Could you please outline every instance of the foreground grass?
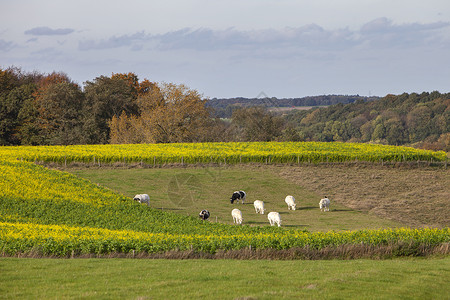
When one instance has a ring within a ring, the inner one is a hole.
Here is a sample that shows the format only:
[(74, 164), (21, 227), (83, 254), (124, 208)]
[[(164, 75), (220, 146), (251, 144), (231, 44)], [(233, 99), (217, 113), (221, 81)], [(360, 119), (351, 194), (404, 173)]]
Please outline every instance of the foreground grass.
[[(318, 204), (320, 199), (325, 195), (332, 196), (333, 190), (324, 190), (322, 195), (305, 189), (301, 186), (279, 176), (277, 168), (269, 168), (262, 166), (249, 166), (242, 165), (238, 166), (204, 168), (200, 167), (180, 168), (130, 168), (97, 168), (67, 169), (69, 172), (120, 193), (131, 199), (136, 194), (146, 193), (150, 195), (150, 206), (184, 215), (197, 216), (202, 209), (208, 209), (212, 215), (209, 221), (232, 224), (231, 210), (237, 207), (242, 210), (245, 225), (268, 226), (267, 212), (276, 211), (281, 213), (283, 227), (301, 229), (305, 229), (309, 231), (351, 230), (387, 228), (402, 227), (400, 223), (380, 218), (373, 215), (351, 209), (332, 201), (331, 211), (327, 213), (320, 212)], [(245, 204), (230, 204), (229, 198), (234, 190), (243, 190), (247, 192), (247, 200)], [(297, 211), (288, 211), (284, 198), (288, 195), (293, 195), (297, 203)], [(266, 215), (256, 214), (253, 205), (253, 200), (263, 200), (265, 204)]]
[(72, 298), (95, 299), (296, 299), (304, 298), (327, 299), (448, 299), (450, 288), (448, 284), (450, 277), (450, 257), (429, 259), (360, 260), (342, 261), (338, 260), (324, 261), (276, 261), (262, 260), (258, 261), (238, 260), (162, 260), (130, 259), (32, 259), (0, 258), (0, 293), (2, 299), (56, 299)]

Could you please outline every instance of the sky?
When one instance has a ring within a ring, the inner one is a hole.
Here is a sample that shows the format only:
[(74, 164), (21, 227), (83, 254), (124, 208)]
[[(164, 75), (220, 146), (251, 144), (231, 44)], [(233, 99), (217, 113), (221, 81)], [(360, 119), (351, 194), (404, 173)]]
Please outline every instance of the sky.
[(124, 1), (106, 0), (0, 0), (0, 69), (15, 66), (26, 72), (37, 71), (41, 73), (62, 72), (81, 85), (100, 76), (110, 76), (114, 73), (134, 73), (142, 80), (183, 84), (209, 98), (256, 97), (260, 95), (282, 98), (290, 98), (330, 94), (372, 96), (418, 92), (450, 92), (450, 0), (230, 0), (226, 1), (206, 0), (130, 0)]

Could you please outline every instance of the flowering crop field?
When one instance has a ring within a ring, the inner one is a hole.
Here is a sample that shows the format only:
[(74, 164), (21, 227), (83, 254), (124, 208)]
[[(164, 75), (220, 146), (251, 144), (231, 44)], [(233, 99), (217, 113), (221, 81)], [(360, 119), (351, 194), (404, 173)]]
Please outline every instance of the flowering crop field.
[(228, 232), (226, 227), (221, 234), (213, 233), (204, 234), (162, 233), (143, 232), (130, 230), (112, 230), (88, 227), (77, 227), (62, 225), (44, 225), (33, 223), (29, 224), (21, 223), (0, 222), (0, 248), (3, 253), (13, 255), (19, 252), (35, 251), (44, 255), (69, 256), (74, 253), (81, 254), (89, 254), (128, 253), (132, 251), (152, 253), (174, 250), (187, 250), (192, 249), (213, 254), (218, 250), (232, 250), (245, 248), (250, 246), (254, 249), (265, 249), (270, 248), (280, 250), (294, 247), (320, 249), (326, 247), (353, 244), (365, 244), (373, 246), (394, 244), (400, 242), (408, 244), (427, 245), (433, 245), (448, 242), (450, 233), (449, 229), (399, 229), (367, 230), (340, 232), (312, 233), (290, 230), (279, 230), (272, 232), (258, 230), (254, 231), (243, 230), (239, 233)]
[[(393, 229), (334, 232), (309, 232), (297, 229), (279, 227), (236, 226), (202, 221), (197, 218), (166, 212), (140, 204), (115, 192), (68, 173), (44, 168), (29, 161), (39, 160), (60, 162), (65, 159), (72, 161), (90, 161), (94, 156), (103, 161), (119, 161), (126, 157), (128, 161), (152, 160), (155, 156), (160, 163), (184, 157), (186, 163), (204, 161), (210, 156), (235, 162), (244, 161), (264, 161), (269, 154), (273, 161), (281, 162), (296, 158), (301, 153), (315, 160), (324, 155), (336, 161), (358, 157), (363, 159), (363, 153), (367, 150), (367, 159), (390, 148), (362, 145), (302, 143), (234, 143), (226, 144), (211, 144), (133, 145), (120, 145), (53, 147), (0, 147), (0, 254), (13, 255), (20, 253), (38, 253), (42, 255), (63, 256), (92, 253), (98, 254), (139, 252), (158, 253), (173, 250), (191, 250), (212, 253), (222, 250), (235, 250), (250, 247), (254, 249), (288, 249), (296, 247), (308, 247), (314, 249), (344, 245), (386, 245), (404, 243), (411, 245), (437, 245), (450, 242), (450, 228), (438, 229), (429, 228), (419, 229), (399, 228)], [(391, 153), (391, 158), (408, 157), (419, 159), (430, 156), (437, 160), (442, 158), (439, 152), (423, 152), (400, 147), (398, 151)], [(389, 155), (381, 154), (377, 158), (387, 159)], [(352, 154), (351, 147), (355, 147), (356, 154)], [(313, 147), (318, 147), (317, 153), (313, 151)]]
[(34, 146), (0, 147), (0, 159), (66, 163), (71, 162), (95, 162), (100, 163), (123, 162), (141, 162), (149, 164), (182, 163), (243, 163), (252, 162), (261, 163), (340, 162), (357, 160), (373, 162), (386, 161), (446, 161), (446, 153), (442, 151), (437, 152), (406, 147), (369, 144), (348, 143), (296, 142), (244, 142), (234, 143), (188, 143), (166, 144), (85, 145), (63, 146)]

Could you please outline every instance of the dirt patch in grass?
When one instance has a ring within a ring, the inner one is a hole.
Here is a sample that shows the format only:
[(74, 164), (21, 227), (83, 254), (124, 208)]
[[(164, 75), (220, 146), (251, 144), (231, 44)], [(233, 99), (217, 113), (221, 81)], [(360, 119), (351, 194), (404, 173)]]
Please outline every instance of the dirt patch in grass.
[(406, 226), (417, 227), (450, 227), (450, 170), (442, 167), (416, 167), (408, 165), (392, 165), (384, 166), (373, 164), (319, 164), (321, 165), (289, 166), (278, 167), (279, 174), (283, 177), (292, 181), (301, 186), (322, 196), (328, 196), (331, 201), (342, 204), (356, 210), (365, 211), (383, 218), (400, 222)]

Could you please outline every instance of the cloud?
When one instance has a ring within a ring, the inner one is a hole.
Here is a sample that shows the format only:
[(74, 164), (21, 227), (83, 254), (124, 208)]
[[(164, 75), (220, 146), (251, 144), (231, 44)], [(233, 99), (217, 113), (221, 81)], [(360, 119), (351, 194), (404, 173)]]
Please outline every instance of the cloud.
[(74, 32), (74, 29), (66, 28), (52, 29), (48, 27), (36, 27), (31, 29), (24, 32), (26, 35), (45, 36), (62, 35), (66, 35), (70, 34)]
[(0, 39), (0, 51), (4, 51), (5, 52), (11, 50), (14, 46), (13, 42), (9, 41), (6, 41), (2, 39)]
[(418, 32), (434, 30), (441, 29), (450, 26), (450, 22), (437, 22), (425, 24), (415, 23), (409, 23), (398, 25), (393, 24), (392, 20), (385, 18), (378, 18), (363, 25), (360, 30), (362, 33), (371, 34), (399, 33)]
[(98, 40), (92, 39), (79, 41), (78, 49), (82, 51), (124, 48), (134, 51), (142, 51), (148, 49), (156, 51), (176, 51), (191, 50), (205, 52), (227, 52), (243, 53), (259, 55), (280, 52), (295, 55), (308, 54), (335, 53), (357, 49), (361, 50), (366, 48), (373, 49), (406, 48), (427, 46), (438, 47), (447, 46), (450, 42), (447, 37), (450, 26), (450, 22), (439, 22), (424, 24), (414, 23), (394, 24), (392, 20), (385, 18), (379, 18), (364, 24), (360, 29), (352, 30), (348, 28), (326, 29), (316, 24), (311, 24), (299, 27), (287, 27), (279, 29), (241, 30), (233, 28), (218, 30), (207, 28), (185, 28), (160, 34), (148, 34), (143, 31), (132, 34), (121, 35)]
[(313, 51), (319, 50), (333, 52), (351, 49), (369, 44), (378, 48), (422, 46), (431, 44), (436, 45), (447, 45), (449, 41), (446, 32), (450, 27), (450, 22), (439, 22), (424, 24), (412, 23), (397, 25), (387, 18), (380, 18), (367, 23), (358, 30), (351, 30), (347, 28), (328, 30), (316, 24), (312, 24), (295, 28), (271, 29), (263, 30), (241, 31), (233, 29), (222, 30), (200, 29), (195, 30), (187, 29), (171, 32), (154, 37), (158, 42), (161, 49), (166, 50), (183, 49), (206, 50), (231, 49), (244, 50), (281, 49), (292, 48), (300, 50)]
[(390, 47), (403, 48), (417, 47), (422, 46), (431, 45), (439, 47), (444, 47), (449, 44), (448, 33), (450, 26), (450, 22), (437, 22), (425, 24), (415, 23), (409, 23), (397, 25), (387, 18), (379, 18), (363, 25), (360, 30), (361, 37), (360, 38), (361, 42), (369, 43), (371, 46), (379, 48), (382, 47), (386, 48)]
[(201, 28), (197, 29), (187, 28), (156, 35), (147, 34), (144, 32), (139, 32), (130, 35), (114, 36), (106, 39), (94, 40), (93, 39), (80, 41), (78, 48), (83, 51), (111, 49), (123, 47), (129, 47), (134, 50), (144, 49), (144, 45), (148, 47), (163, 51), (170, 50), (184, 50), (188, 49), (200, 51), (231, 50), (229, 49), (242, 50), (248, 50), (256, 48), (281, 48), (286, 46), (307, 47), (325, 47), (332, 45), (336, 47), (340, 44), (351, 43), (353, 33), (346, 29), (329, 31), (315, 24), (305, 26), (297, 28), (271, 29), (244, 31), (231, 28), (223, 30), (215, 30), (208, 28)]
[(38, 38), (34, 37), (34, 38), (29, 39), (25, 42), (28, 43), (33, 43), (38, 41)]
[(31, 52), (30, 55), (35, 59), (41, 61), (49, 62), (53, 62), (57, 61), (61, 59), (66, 59), (66, 55), (63, 51), (59, 50), (56, 49), (52, 47), (48, 47), (48, 48), (41, 49)]
[(130, 35), (114, 36), (107, 39), (102, 39), (97, 41), (95, 40), (85, 40), (79, 42), (78, 49), (82, 51), (112, 49), (122, 47), (127, 47), (131, 46), (134, 49), (142, 48), (142, 42), (149, 41), (151, 36), (146, 34), (143, 31)]
[(387, 18), (379, 18), (365, 24), (358, 30), (351, 30), (347, 28), (328, 30), (316, 24), (311, 24), (299, 27), (288, 27), (280, 29), (240, 30), (230, 28), (223, 30), (215, 30), (207, 28), (201, 28), (197, 29), (187, 28), (156, 35), (146, 34), (142, 32), (131, 35), (125, 35), (98, 41), (91, 40), (80, 43), (79, 48), (83, 50), (124, 47), (141, 48), (145, 45), (162, 51), (173, 50), (217, 51), (224, 50), (233, 50), (242, 52), (255, 51), (267, 51), (271, 49), (288, 49), (304, 51), (322, 51), (333, 52), (352, 49), (357, 47), (386, 48), (394, 47), (407, 48), (431, 45), (436, 46), (447, 46), (450, 41), (447, 36), (450, 26), (450, 22), (438, 22), (425, 24), (409, 23), (397, 25)]

